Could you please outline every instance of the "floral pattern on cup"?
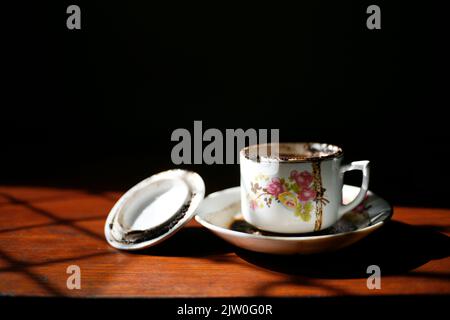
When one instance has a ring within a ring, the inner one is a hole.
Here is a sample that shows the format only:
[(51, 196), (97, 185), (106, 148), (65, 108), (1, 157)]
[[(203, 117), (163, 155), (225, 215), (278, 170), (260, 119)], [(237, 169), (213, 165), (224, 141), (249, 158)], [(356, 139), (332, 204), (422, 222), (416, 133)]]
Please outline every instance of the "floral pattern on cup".
[(258, 175), (251, 184), (252, 195), (248, 195), (251, 210), (254, 211), (258, 208), (271, 207), (275, 201), (288, 209), (293, 211), (295, 215), (305, 222), (310, 221), (312, 213), (315, 207), (315, 201), (319, 198), (314, 187), (314, 176), (307, 170), (302, 171), (292, 170), (288, 179), (276, 177), (272, 178), (262, 175)]

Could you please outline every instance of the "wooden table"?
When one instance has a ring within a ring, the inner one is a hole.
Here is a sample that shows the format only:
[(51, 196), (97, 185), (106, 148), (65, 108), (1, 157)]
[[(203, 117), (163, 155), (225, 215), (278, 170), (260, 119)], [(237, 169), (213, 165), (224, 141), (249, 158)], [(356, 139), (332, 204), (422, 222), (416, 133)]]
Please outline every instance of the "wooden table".
[[(116, 193), (36, 187), (0, 187), (0, 295), (13, 296), (155, 297), (289, 297), (399, 295), (450, 295), (450, 260), (449, 255), (450, 209), (411, 208), (395, 207), (393, 221), (372, 235), (350, 248), (331, 254), (312, 256), (280, 257), (246, 252), (227, 244), (193, 221), (165, 243), (142, 252), (132, 253), (115, 250), (106, 243), (103, 233), (104, 221), (108, 212), (120, 195)], [(366, 284), (368, 275), (365, 269), (372, 264), (380, 266), (382, 274), (381, 290), (368, 290)], [(81, 290), (69, 290), (66, 285), (68, 276), (67, 269), (71, 264), (81, 267)]]

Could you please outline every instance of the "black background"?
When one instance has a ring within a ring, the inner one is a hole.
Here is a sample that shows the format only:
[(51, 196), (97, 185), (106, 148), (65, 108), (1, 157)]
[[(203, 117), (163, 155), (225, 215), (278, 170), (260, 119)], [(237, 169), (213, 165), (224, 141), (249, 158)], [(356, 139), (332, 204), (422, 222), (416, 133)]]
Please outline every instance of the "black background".
[[(369, 159), (372, 163), (371, 189), (398, 205), (448, 207), (449, 155), (448, 103), (447, 42), (445, 11), (435, 2), (414, 3), (410, 2), (302, 1), (294, 6), (275, 2), (267, 3), (225, 5), (214, 2), (170, 4), (159, 6), (148, 1), (115, 3), (95, 1), (28, 1), (3, 8), (2, 20), (8, 27), (3, 29), (2, 50), (4, 54), (2, 76), (0, 184), (45, 185), (91, 189), (124, 190), (140, 180), (161, 170), (174, 168), (169, 154), (175, 143), (170, 140), (172, 131), (180, 127), (193, 130), (193, 120), (203, 120), (203, 128), (279, 128), (282, 141), (324, 141), (344, 146), (346, 161)], [(186, 167), (199, 172), (205, 180), (208, 192), (239, 184), (239, 165), (191, 165)], [(66, 29), (66, 9), (69, 4), (79, 4), (82, 12), (82, 30)], [(382, 30), (366, 29), (366, 9), (370, 3), (381, 6)], [(349, 176), (347, 181), (358, 183), (358, 176)]]

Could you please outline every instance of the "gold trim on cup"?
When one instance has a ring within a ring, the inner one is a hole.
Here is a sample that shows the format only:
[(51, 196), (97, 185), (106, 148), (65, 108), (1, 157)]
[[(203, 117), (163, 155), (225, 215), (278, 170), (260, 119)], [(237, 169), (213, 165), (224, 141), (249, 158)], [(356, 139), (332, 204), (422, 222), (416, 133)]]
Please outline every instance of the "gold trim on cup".
[[(339, 158), (343, 156), (343, 152), (342, 148), (336, 145), (326, 143), (314, 142), (288, 142), (286, 143), (268, 143), (251, 145), (241, 149), (240, 153), (245, 159), (256, 162), (268, 162), (297, 163), (304, 163)], [(332, 152), (328, 154), (317, 156), (305, 156), (301, 159), (299, 153), (302, 153), (297, 149), (301, 144), (303, 146), (303, 152), (321, 152), (325, 153)], [(252, 148), (257, 150), (253, 155), (249, 157), (249, 152)], [(287, 150), (292, 149), (290, 152), (280, 152), (280, 148), (287, 148)], [(278, 145), (278, 148), (275, 148), (275, 152), (272, 152), (272, 146)], [(280, 153), (284, 155), (280, 157)]]

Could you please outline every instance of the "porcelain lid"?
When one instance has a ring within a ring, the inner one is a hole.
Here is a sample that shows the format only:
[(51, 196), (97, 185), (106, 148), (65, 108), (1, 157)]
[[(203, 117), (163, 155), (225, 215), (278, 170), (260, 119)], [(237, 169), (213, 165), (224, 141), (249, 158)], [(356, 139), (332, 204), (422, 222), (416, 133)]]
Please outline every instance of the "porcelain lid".
[(145, 179), (130, 189), (121, 197), (110, 211), (105, 224), (105, 236), (109, 244), (117, 249), (128, 250), (135, 250), (147, 248), (167, 239), (180, 229), (193, 218), (195, 211), (203, 199), (205, 192), (205, 186), (203, 180), (197, 173), (179, 169), (162, 172)]

